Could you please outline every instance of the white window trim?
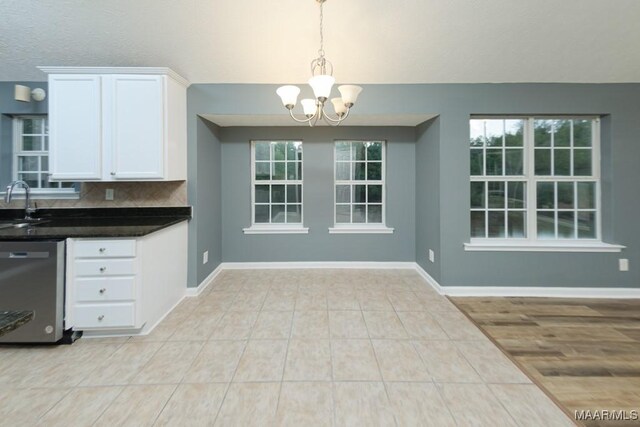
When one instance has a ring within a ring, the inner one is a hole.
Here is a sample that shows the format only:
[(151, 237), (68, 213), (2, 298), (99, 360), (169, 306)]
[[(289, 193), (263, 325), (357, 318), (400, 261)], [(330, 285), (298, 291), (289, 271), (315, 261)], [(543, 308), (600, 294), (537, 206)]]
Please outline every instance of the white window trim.
[(309, 228), (301, 225), (300, 226), (296, 226), (289, 224), (257, 224), (247, 228), (243, 228), (244, 234), (309, 234)]
[[(528, 238), (471, 238), (464, 246), (465, 251), (520, 251), (543, 252), (620, 252), (626, 246), (606, 243), (602, 239), (601, 172), (600, 118), (596, 116), (580, 116), (558, 115), (547, 116), (551, 119), (592, 119), (592, 176), (535, 176), (533, 172), (535, 168), (535, 153), (533, 120), (546, 117), (542, 115), (512, 116), (508, 115), (488, 116), (473, 115), (470, 119), (523, 119), (525, 138), (523, 147), (524, 151), (523, 168), (524, 174), (515, 176), (497, 175), (470, 176), (470, 182), (503, 181), (521, 181), (526, 183), (526, 229), (528, 234)], [(562, 182), (595, 181), (596, 239), (537, 239), (536, 208), (530, 208), (536, 206), (536, 183), (541, 181)]]
[(394, 228), (387, 227), (381, 224), (377, 225), (375, 224), (336, 224), (335, 226), (328, 228), (329, 234), (393, 234)]
[[(333, 143), (333, 206), (333, 214), (334, 226), (328, 228), (329, 234), (392, 234), (395, 228), (386, 227), (386, 153), (388, 140), (371, 140), (372, 142), (382, 142), (381, 169), (381, 179), (379, 182), (382, 186), (382, 223), (336, 223), (336, 216), (337, 205), (336, 196), (336, 185), (364, 185), (375, 184), (377, 181), (341, 180), (336, 180), (336, 167), (337, 163), (336, 154), (336, 142), (362, 142), (362, 140), (352, 140), (334, 140)], [(354, 159), (349, 161), (353, 163)], [(351, 202), (350, 206), (354, 205)]]
[[(251, 226), (242, 229), (244, 234), (309, 234), (309, 228), (304, 226), (304, 178), (305, 174), (304, 169), (304, 148), (303, 151), (303, 158), (301, 163), (302, 169), (302, 179), (293, 181), (277, 181), (269, 180), (264, 182), (270, 185), (278, 185), (297, 184), (301, 185), (302, 190), (301, 199), (301, 223), (255, 223), (255, 186), (260, 183), (255, 179), (255, 167), (256, 163), (255, 156), (255, 144), (258, 142), (271, 142), (271, 140), (252, 140), (250, 152), (251, 158)], [(294, 141), (288, 139), (280, 141)], [(303, 142), (302, 138), (296, 141)]]
[[(18, 157), (22, 152), (20, 149), (20, 138), (22, 135), (22, 128), (21, 124), (23, 119), (37, 118), (41, 120), (44, 116), (48, 121), (48, 116), (44, 115), (17, 115), (12, 118), (13, 149), (12, 156), (12, 180), (18, 180)], [(35, 200), (57, 199), (72, 200), (78, 200), (81, 194), (73, 188), (49, 188), (45, 189), (37, 188), (30, 188), (30, 199)], [(16, 188), (12, 195), (12, 199), (17, 200), (23, 200), (26, 196), (26, 191), (22, 188)], [(0, 196), (4, 197), (6, 194), (6, 188), (2, 188), (0, 192)], [(42, 156), (42, 151), (38, 154)]]
[(610, 244), (597, 240), (580, 240), (582, 241), (568, 240), (540, 241), (533, 243), (526, 239), (512, 239), (508, 241), (493, 239), (495, 241), (486, 241), (489, 239), (484, 239), (481, 241), (473, 241), (470, 243), (464, 243), (464, 247), (465, 251), (511, 251), (534, 252), (620, 252), (627, 247), (622, 245)]

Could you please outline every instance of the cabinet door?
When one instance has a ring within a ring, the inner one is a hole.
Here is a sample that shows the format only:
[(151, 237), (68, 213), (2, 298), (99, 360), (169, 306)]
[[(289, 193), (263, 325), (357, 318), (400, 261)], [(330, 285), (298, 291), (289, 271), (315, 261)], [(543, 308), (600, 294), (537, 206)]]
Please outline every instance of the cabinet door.
[(111, 79), (111, 97), (112, 101), (111, 118), (112, 168), (110, 175), (115, 179), (162, 179), (164, 175), (165, 140), (164, 98), (164, 78), (160, 76), (130, 75), (113, 75)]
[(49, 75), (49, 116), (50, 138), (50, 156), (51, 178), (55, 180), (72, 180), (76, 181), (101, 179), (102, 173), (102, 112), (101, 77), (93, 75)]

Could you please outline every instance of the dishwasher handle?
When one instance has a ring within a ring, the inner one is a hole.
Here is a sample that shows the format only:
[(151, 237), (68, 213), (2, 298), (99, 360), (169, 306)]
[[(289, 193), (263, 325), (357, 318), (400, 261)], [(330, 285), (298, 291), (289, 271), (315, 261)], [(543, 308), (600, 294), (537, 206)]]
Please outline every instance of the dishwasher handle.
[(0, 252), (0, 259), (42, 259), (49, 258), (51, 252), (45, 251), (13, 251), (11, 252)]

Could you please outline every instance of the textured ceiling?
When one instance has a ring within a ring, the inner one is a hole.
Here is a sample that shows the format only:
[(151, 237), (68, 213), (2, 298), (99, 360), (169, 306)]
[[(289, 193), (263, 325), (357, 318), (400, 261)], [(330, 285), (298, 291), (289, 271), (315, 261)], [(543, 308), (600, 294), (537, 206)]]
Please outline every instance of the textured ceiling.
[[(327, 56), (334, 64), (338, 82), (379, 83), (487, 82), (640, 82), (640, 0), (328, 0), (325, 4), (325, 48)], [(169, 66), (193, 83), (258, 83), (305, 82), (309, 73), (308, 64), (315, 56), (318, 45), (318, 5), (312, 0), (0, 0), (0, 80), (44, 80), (45, 76), (34, 67), (41, 65), (109, 66)]]

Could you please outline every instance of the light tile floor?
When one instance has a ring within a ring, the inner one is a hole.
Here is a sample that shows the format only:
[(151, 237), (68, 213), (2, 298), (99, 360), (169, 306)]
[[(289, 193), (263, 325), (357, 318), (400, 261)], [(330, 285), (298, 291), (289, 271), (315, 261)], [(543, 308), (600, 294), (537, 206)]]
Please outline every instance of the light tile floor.
[(445, 298), (439, 295), (412, 270), (226, 270), (198, 297), (185, 299), (149, 336), (102, 339), (82, 339), (70, 346), (34, 347), (0, 346), (0, 426), (102, 426), (191, 425), (242, 426), (422, 426), (570, 426), (574, 424), (471, 323)]

